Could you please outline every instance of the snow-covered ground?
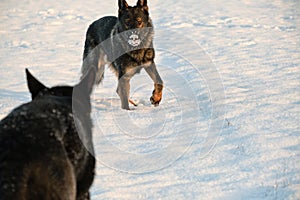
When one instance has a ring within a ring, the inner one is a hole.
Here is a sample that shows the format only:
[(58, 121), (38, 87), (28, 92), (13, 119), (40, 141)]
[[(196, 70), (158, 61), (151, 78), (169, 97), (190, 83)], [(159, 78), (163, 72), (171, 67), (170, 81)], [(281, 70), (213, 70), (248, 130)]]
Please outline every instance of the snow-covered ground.
[[(97, 161), (97, 173), (91, 192), (94, 199), (300, 199), (300, 66), (300, 2), (296, 0), (270, 0), (260, 1), (214, 0), (210, 1), (188, 0), (183, 1), (167, 0), (153, 0), (148, 3), (156, 31), (155, 46), (157, 50), (156, 62), (165, 84), (164, 96), (160, 106), (155, 108), (150, 105), (149, 99), (152, 89), (152, 83), (144, 72), (132, 79), (131, 97), (140, 105), (131, 112), (121, 110), (119, 99), (115, 92), (117, 82), (113, 74), (107, 69), (103, 84), (95, 89), (93, 96), (94, 139)], [(97, 1), (69, 0), (60, 1), (1, 0), (0, 8), (0, 118), (4, 118), (14, 107), (31, 100), (26, 86), (24, 69), (29, 68), (33, 74), (49, 86), (60, 84), (73, 84), (78, 81), (86, 29), (90, 23), (102, 16), (117, 14), (117, 1)], [(129, 0), (129, 4), (135, 4), (135, 0)]]

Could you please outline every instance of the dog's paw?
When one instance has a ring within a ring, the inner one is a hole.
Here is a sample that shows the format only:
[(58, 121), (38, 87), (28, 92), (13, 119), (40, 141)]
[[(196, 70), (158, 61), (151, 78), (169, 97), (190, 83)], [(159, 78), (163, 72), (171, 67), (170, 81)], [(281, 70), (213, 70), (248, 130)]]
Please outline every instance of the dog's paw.
[(162, 92), (158, 92), (157, 94), (154, 89), (153, 94), (150, 98), (151, 104), (155, 105), (153, 106), (158, 106), (162, 98)]
[(157, 101), (151, 96), (150, 98), (151, 104), (155, 105), (153, 106), (158, 106), (161, 100)]
[(150, 98), (151, 103), (155, 106), (158, 106), (162, 98), (162, 95), (163, 85), (159, 84), (155, 84), (154, 86), (155, 88), (152, 93), (152, 96)]

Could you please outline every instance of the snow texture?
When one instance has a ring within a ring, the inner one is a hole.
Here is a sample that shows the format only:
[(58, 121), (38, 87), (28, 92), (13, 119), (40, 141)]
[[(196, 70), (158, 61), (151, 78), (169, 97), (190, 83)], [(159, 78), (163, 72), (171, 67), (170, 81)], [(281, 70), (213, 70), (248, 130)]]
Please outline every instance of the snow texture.
[[(167, 0), (150, 0), (149, 5), (155, 29), (156, 64), (165, 84), (163, 99), (160, 106), (156, 107), (151, 106), (149, 99), (154, 85), (144, 71), (131, 80), (131, 98), (139, 105), (131, 111), (120, 110), (120, 100), (115, 92), (117, 81), (113, 73), (107, 69), (103, 83), (94, 90), (93, 97), (94, 142), (96, 150), (97, 168), (95, 180), (91, 191), (92, 199), (286, 199), (300, 199), (300, 117), (299, 113), (300, 99), (300, 5), (299, 0), (270, 0), (260, 1), (214, 0), (210, 1), (188, 0), (183, 1)], [(1, 0), (0, 8), (0, 118), (4, 117), (15, 107), (30, 100), (30, 96), (26, 86), (25, 68), (29, 68), (33, 74), (49, 86), (61, 84), (75, 84), (79, 81), (85, 35), (87, 28), (94, 20), (107, 15), (117, 15), (117, 1), (99, 1), (67, 0), (61, 1)], [(131, 5), (136, 4), (134, 0), (127, 1)]]

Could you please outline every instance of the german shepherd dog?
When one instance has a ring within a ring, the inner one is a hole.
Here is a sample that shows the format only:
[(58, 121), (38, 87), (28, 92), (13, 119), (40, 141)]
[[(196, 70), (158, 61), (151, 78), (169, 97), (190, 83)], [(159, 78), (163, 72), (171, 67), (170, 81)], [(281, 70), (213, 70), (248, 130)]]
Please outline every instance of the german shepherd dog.
[(118, 3), (119, 6), (118, 17), (110, 16), (104, 17), (92, 23), (87, 30), (83, 56), (83, 63), (81, 71), (84, 75), (90, 66), (94, 66), (97, 70), (96, 84), (99, 84), (102, 80), (104, 76), (104, 72), (105, 64), (109, 64), (110, 68), (115, 72), (118, 78), (117, 94), (118, 94), (121, 100), (121, 108), (129, 110), (129, 102), (136, 106), (129, 98), (130, 86), (130, 79), (143, 68), (144, 68), (155, 84), (150, 100), (152, 104), (156, 106), (160, 103), (162, 96), (163, 82), (156, 68), (155, 61), (154, 63), (155, 52), (153, 48), (153, 38), (154, 34), (152, 22), (149, 15), (147, 3), (147, 0), (138, 0), (136, 6), (132, 7), (127, 4), (126, 0), (119, 0)]
[[(90, 96), (94, 83), (96, 71), (92, 70), (82, 79), (80, 83), (73, 87), (69, 86), (60, 86), (49, 88), (45, 86), (40, 82), (26, 69), (28, 87), (32, 97), (32, 101), (16, 108), (0, 122), (0, 200), (75, 200), (89, 199), (89, 189), (94, 179), (95, 160), (93, 153), (87, 150), (85, 145), (89, 145), (89, 149), (93, 152), (92, 143), (92, 122), (90, 116), (91, 109)], [(76, 129), (74, 120), (78, 120), (83, 125)], [(78, 94), (74, 100), (74, 93), (75, 90)], [(83, 140), (87, 141), (84, 146)]]

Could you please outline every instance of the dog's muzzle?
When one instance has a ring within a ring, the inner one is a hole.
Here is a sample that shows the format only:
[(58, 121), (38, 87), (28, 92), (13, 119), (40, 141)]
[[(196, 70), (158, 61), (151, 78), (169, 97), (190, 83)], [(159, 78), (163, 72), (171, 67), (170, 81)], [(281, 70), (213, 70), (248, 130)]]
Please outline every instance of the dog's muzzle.
[(129, 35), (128, 40), (128, 44), (132, 46), (132, 47), (136, 47), (140, 45), (141, 44), (141, 40), (137, 32), (135, 32), (137, 31), (133, 32)]

